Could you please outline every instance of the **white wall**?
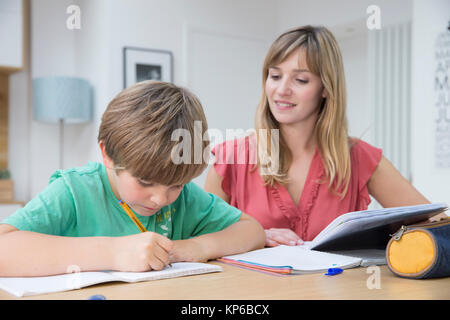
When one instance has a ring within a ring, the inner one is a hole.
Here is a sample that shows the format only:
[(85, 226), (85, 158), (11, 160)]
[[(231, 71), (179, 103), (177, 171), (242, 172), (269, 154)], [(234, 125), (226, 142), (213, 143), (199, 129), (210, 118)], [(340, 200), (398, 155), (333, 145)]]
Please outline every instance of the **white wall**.
[(10, 75), (9, 110), (9, 137), (8, 164), (14, 183), (14, 192), (16, 200), (27, 201), (30, 199), (30, 190), (29, 185), (31, 173), (30, 167), (31, 163), (29, 160), (31, 156), (30, 143), (31, 132), (30, 128), (31, 106), (29, 79), (30, 72), (27, 66), (26, 70)]
[(379, 0), (375, 1), (369, 0), (343, 0), (339, 1), (321, 0), (310, 1), (288, 0), (278, 1), (278, 27), (279, 31), (283, 31), (289, 28), (301, 25), (310, 24), (317, 25), (315, 24), (323, 25), (330, 28), (338, 38), (345, 34), (345, 29), (338, 27), (358, 22), (352, 26), (355, 28), (366, 28), (366, 20), (367, 16), (366, 12), (368, 5), (377, 5), (380, 9), (382, 26), (403, 21), (409, 20), (411, 16), (412, 8), (410, 0)]
[[(110, 43), (115, 34), (111, 30), (111, 25), (115, 19), (111, 15), (110, 0), (78, 0), (78, 4), (81, 10), (81, 29), (72, 31), (75, 35), (74, 40), (74, 53), (75, 55), (74, 66), (77, 76), (87, 79), (93, 87), (93, 118), (92, 123), (74, 126), (66, 126), (67, 136), (71, 137), (65, 149), (65, 167), (83, 166), (89, 161), (101, 161), (101, 157), (98, 148), (97, 141), (98, 127), (103, 113), (112, 96), (109, 91), (111, 79), (111, 54)], [(121, 68), (120, 64), (114, 68)]]
[(439, 34), (450, 31), (446, 31), (450, 18), (450, 2), (446, 0), (435, 0), (431, 1), (421, 0), (413, 0), (412, 36), (412, 122), (413, 126), (412, 139), (412, 159), (413, 181), (416, 187), (427, 197), (432, 201), (450, 203), (450, 194), (448, 190), (448, 181), (450, 181), (450, 169), (440, 169), (435, 166), (435, 127), (436, 111), (434, 105), (436, 98), (434, 90), (435, 62), (435, 42)]
[(367, 51), (368, 41), (367, 32), (359, 33), (351, 37), (342, 38), (338, 40), (343, 59), (346, 80), (347, 96), (347, 112), (349, 135), (360, 138), (369, 143), (373, 143), (373, 117), (371, 117), (368, 87), (368, 60)]

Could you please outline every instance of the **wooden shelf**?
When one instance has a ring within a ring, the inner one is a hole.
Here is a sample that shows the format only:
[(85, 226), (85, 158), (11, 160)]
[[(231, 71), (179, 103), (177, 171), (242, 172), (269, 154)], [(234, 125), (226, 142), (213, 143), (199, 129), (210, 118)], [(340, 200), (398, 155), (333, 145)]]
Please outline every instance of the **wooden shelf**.
[(0, 201), (0, 205), (4, 205), (17, 204), (23, 206), (25, 206), (25, 202), (13, 200), (14, 201)]
[(0, 65), (0, 74), (3, 75), (9, 75), (13, 73), (22, 71), (25, 68), (3, 66)]

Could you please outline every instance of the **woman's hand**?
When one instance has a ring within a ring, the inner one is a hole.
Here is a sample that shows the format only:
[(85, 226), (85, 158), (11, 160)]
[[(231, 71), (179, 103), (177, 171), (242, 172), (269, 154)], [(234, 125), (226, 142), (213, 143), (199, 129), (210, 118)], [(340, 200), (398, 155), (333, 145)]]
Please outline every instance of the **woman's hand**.
[(289, 229), (285, 228), (273, 228), (269, 229), (265, 229), (266, 237), (266, 246), (271, 247), (282, 245), (291, 245), (289, 246), (302, 245), (304, 242), (296, 233)]

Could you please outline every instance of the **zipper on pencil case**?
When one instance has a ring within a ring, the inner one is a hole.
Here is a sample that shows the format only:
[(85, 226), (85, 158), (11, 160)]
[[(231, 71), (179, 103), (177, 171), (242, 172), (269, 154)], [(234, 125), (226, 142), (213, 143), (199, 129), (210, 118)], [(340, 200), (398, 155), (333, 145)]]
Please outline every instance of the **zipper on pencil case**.
[(438, 221), (420, 224), (416, 224), (408, 226), (402, 225), (400, 229), (395, 233), (390, 235), (395, 241), (396, 241), (400, 240), (403, 235), (406, 231), (412, 230), (420, 228), (427, 229), (434, 227), (438, 227), (442, 225), (445, 225), (449, 223), (450, 219), (446, 218), (448, 219), (443, 219)]

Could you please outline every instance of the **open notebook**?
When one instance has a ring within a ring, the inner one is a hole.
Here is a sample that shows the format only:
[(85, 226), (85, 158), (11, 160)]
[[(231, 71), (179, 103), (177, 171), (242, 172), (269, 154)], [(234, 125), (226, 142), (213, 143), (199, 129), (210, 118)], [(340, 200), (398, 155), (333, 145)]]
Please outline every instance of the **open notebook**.
[(321, 232), (311, 241), (299, 246), (281, 246), (261, 249), (242, 254), (223, 257), (219, 261), (248, 268), (284, 274), (299, 274), (325, 272), (330, 268), (340, 268), (344, 269), (353, 267), (385, 264), (385, 249), (391, 234), (395, 233), (402, 225), (413, 224), (431, 217), (447, 209), (447, 205), (443, 203), (380, 209), (346, 213), (336, 218)]
[(72, 290), (97, 284), (107, 282), (119, 281), (126, 282), (135, 282), (164, 279), (215, 272), (220, 272), (224, 270), (219, 266), (203, 263), (196, 263), (181, 262), (177, 263), (173, 263), (171, 267), (167, 267), (160, 271), (136, 272), (117, 272), (113, 271), (91, 272), (82, 272), (69, 274), (41, 277), (4, 277), (0, 278), (0, 288), (18, 297), (57, 292)]

